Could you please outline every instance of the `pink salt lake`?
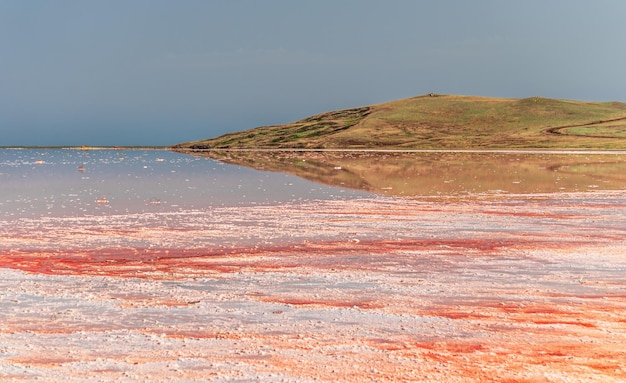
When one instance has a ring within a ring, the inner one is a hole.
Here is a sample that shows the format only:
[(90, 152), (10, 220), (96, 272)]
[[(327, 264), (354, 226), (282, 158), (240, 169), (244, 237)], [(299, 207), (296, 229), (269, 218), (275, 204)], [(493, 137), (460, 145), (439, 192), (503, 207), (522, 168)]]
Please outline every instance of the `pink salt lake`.
[[(473, 193), (448, 189), (451, 179), (470, 182), (456, 167), (440, 177), (421, 177), (427, 188), (407, 188), (396, 196), (374, 176), (358, 184), (370, 185), (365, 192), (341, 187), (341, 182), (363, 176), (352, 159), (333, 160), (331, 172), (351, 172), (333, 188), (278, 172), (261, 172), (201, 158), (161, 151), (62, 151), (0, 150), (0, 381), (132, 382), (187, 381), (334, 382), (393, 381), (436, 382), (621, 382), (626, 380), (626, 188), (622, 173), (597, 169), (624, 165), (620, 153), (578, 157), (556, 176), (562, 186), (554, 190), (535, 188), (513, 192), (499, 185)], [(551, 168), (536, 158), (510, 162), (501, 175), (510, 189), (539, 178), (524, 178), (522, 169)], [(406, 168), (405, 160), (387, 156), (389, 168)], [(378, 169), (378, 179), (397, 180), (397, 174)], [(309, 154), (304, 161), (320, 161), (317, 154)], [(420, 184), (408, 172), (406, 184)], [(597, 167), (585, 174), (585, 161)]]

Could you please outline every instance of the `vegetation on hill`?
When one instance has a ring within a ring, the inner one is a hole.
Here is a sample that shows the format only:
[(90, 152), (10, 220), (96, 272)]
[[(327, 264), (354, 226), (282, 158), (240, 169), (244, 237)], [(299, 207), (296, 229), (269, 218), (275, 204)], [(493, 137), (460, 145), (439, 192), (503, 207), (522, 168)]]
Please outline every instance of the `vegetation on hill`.
[(551, 99), (536, 97), (521, 99), (510, 99), (432, 94), (380, 104), (345, 110), (324, 113), (284, 125), (261, 127), (214, 138), (175, 145), (175, 149), (270, 149), (293, 148), (322, 149), (511, 149), (520, 148), (571, 149), (626, 149), (626, 104), (618, 102), (589, 102)]

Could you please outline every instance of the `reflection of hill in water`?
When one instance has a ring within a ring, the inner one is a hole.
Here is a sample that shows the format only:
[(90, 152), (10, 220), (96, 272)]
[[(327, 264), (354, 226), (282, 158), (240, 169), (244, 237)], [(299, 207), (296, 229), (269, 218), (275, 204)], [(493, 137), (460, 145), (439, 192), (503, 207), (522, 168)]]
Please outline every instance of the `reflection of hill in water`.
[(397, 196), (419, 196), (460, 195), (474, 193), (539, 193), (626, 189), (626, 156), (618, 154), (539, 154), (505, 153), (391, 153), (369, 152), (303, 152), (259, 151), (207, 151), (194, 154), (260, 170), (284, 172), (327, 185), (363, 190), (375, 193)]

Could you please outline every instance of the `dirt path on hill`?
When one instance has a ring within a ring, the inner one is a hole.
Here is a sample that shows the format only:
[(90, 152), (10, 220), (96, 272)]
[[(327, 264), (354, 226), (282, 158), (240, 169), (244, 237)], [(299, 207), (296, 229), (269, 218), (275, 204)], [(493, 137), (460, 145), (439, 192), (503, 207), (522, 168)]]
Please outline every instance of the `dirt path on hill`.
[(570, 136), (584, 137), (599, 138), (605, 138), (622, 139), (626, 138), (626, 137), (611, 136), (599, 135), (575, 134), (571, 134), (563, 133), (562, 130), (568, 128), (579, 127), (590, 126), (607, 123), (621, 121), (626, 121), (626, 117), (622, 117), (620, 118), (603, 120), (586, 123), (580, 124), (576, 124), (554, 127), (543, 130), (543, 133), (555, 135)]

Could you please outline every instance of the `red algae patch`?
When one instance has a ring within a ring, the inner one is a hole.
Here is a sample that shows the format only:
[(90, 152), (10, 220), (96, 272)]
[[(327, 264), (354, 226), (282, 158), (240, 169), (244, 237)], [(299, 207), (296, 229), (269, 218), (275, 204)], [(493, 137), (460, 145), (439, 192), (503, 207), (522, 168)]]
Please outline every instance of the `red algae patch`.
[[(476, 239), (453, 240), (449, 239), (398, 239), (393, 241), (383, 240), (308, 242), (303, 245), (257, 245), (250, 247), (213, 248), (188, 250), (184, 249), (144, 249), (110, 248), (57, 251), (43, 250), (12, 250), (0, 256), (0, 267), (51, 275), (91, 275), (144, 278), (179, 278), (247, 271), (279, 271), (306, 266), (322, 269), (340, 266), (344, 269), (351, 268), (363, 271), (371, 267), (377, 268), (382, 263), (416, 262), (409, 253), (418, 252), (444, 254), (463, 257), (496, 254), (501, 250), (531, 248), (541, 245), (545, 248), (557, 246), (561, 249), (569, 244), (558, 245), (520, 238), (516, 240)], [(357, 254), (367, 254), (371, 261), (363, 265), (363, 256)]]
[(131, 382), (209, 381), (322, 382), (626, 382), (626, 197), (623, 191), (442, 200), (363, 199), (173, 212), (0, 221), (0, 381)]

